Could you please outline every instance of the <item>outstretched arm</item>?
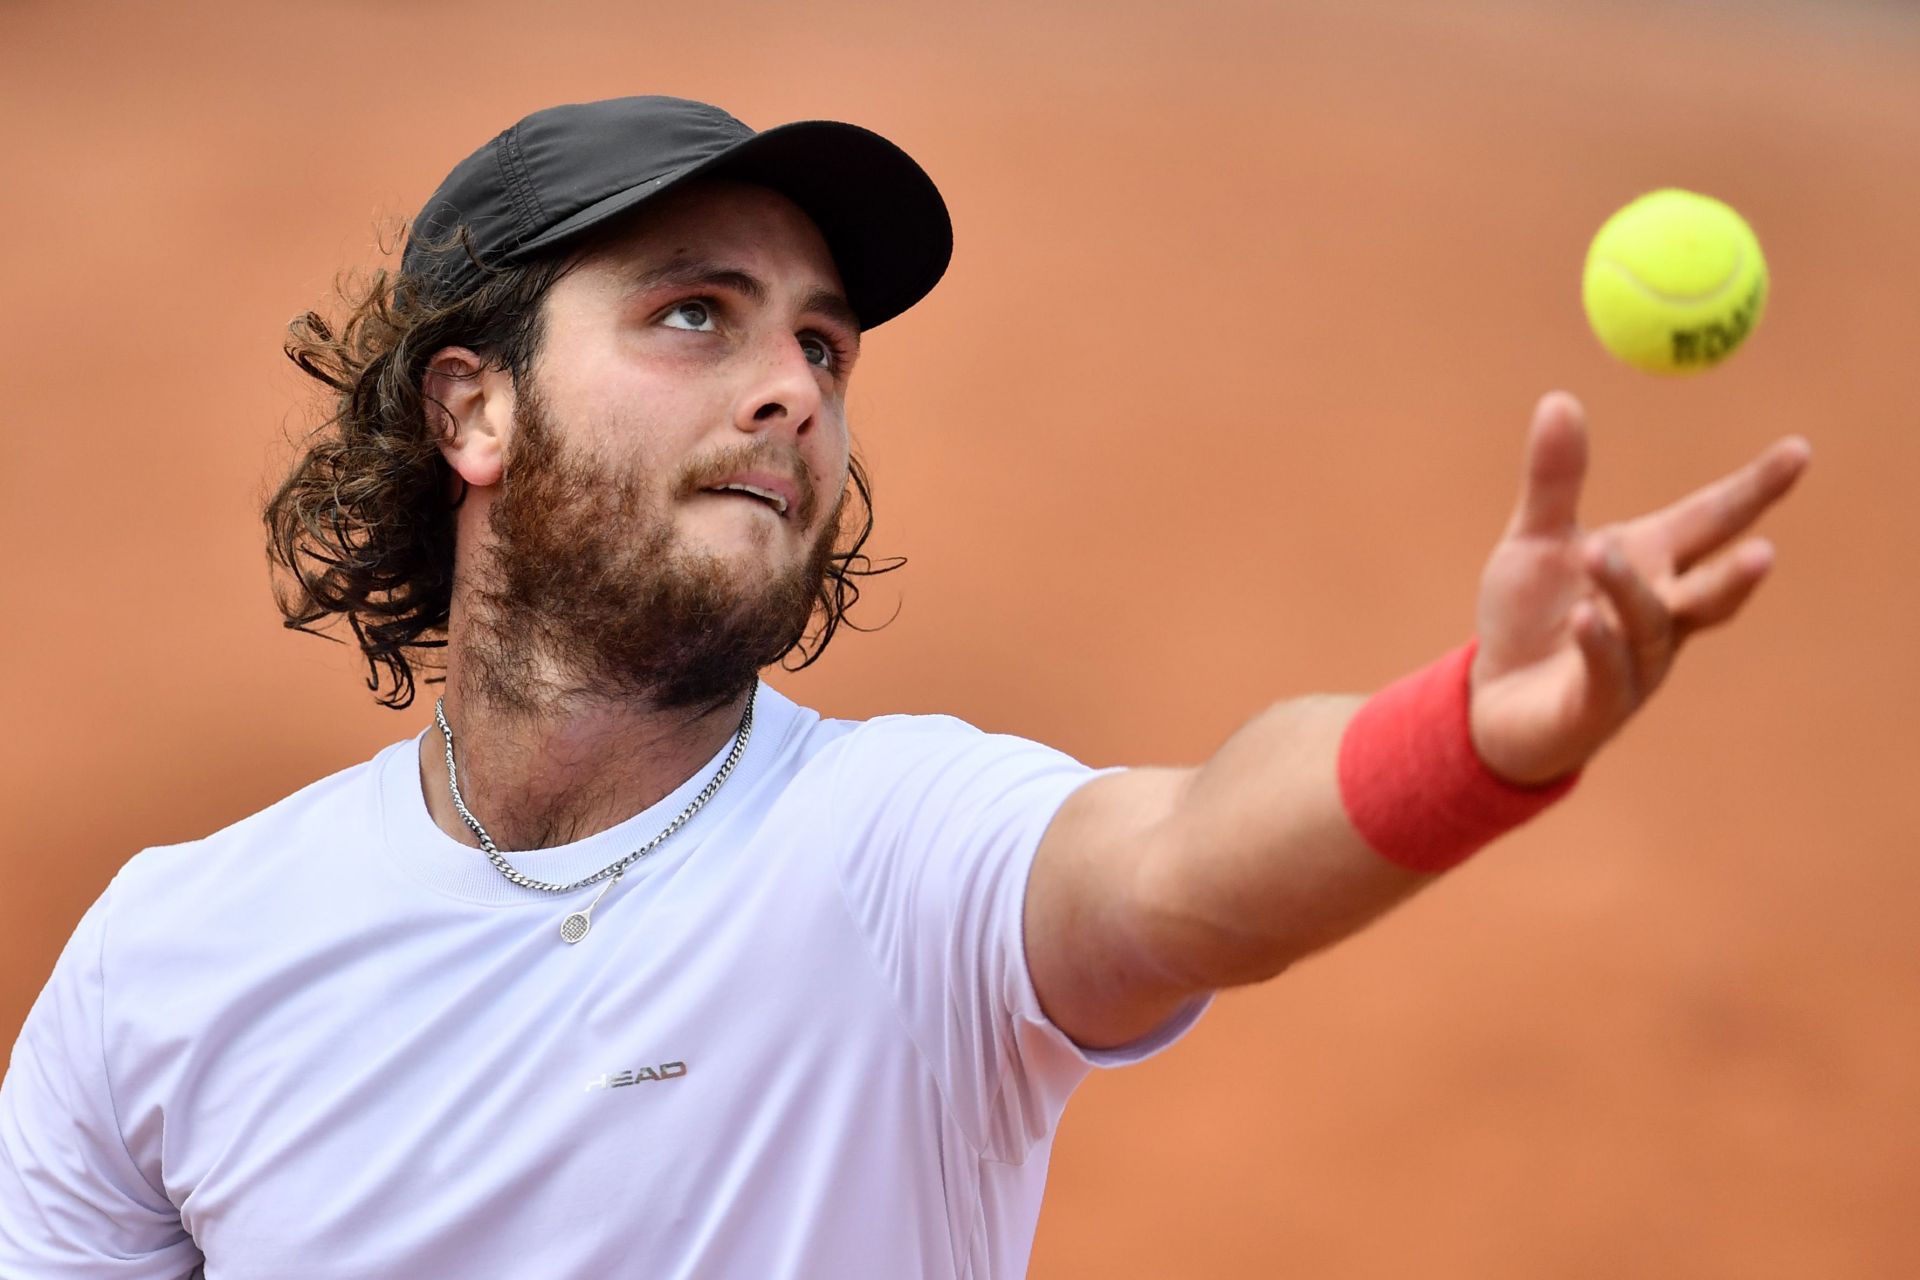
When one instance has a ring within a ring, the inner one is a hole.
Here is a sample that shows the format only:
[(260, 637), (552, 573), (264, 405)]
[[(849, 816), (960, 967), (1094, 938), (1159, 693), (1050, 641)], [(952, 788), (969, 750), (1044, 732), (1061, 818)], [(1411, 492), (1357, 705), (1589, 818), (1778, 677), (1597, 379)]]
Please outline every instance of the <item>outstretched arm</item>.
[[(1347, 935), (1435, 878), (1382, 857), (1355, 829), (1337, 771), (1341, 742), (1364, 698), (1315, 695), (1278, 704), (1257, 715), (1200, 768), (1135, 770), (1095, 780), (1068, 799), (1042, 841), (1029, 883), (1025, 924), (1029, 965), (1042, 1004), (1056, 1024), (1088, 1048), (1123, 1044), (1155, 1028), (1196, 993), (1270, 978), (1310, 952)], [(1576, 772), (1632, 717), (1664, 680), (1681, 645), (1696, 632), (1731, 619), (1770, 570), (1772, 547), (1746, 531), (1798, 480), (1811, 453), (1803, 439), (1779, 440), (1744, 467), (1656, 512), (1590, 531), (1580, 527), (1576, 512), (1588, 461), (1584, 414), (1571, 395), (1545, 396), (1534, 413), (1518, 507), (1483, 572), (1477, 611), (1478, 643), (1469, 678), (1468, 722), (1473, 750), (1494, 776), (1518, 788), (1547, 784)]]

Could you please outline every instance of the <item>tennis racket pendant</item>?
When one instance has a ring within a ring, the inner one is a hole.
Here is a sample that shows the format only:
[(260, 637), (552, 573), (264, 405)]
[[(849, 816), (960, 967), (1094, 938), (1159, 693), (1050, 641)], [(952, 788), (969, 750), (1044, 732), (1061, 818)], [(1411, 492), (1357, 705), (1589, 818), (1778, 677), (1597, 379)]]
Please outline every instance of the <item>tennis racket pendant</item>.
[(591, 928), (591, 914), (605, 896), (623, 875), (624, 871), (617, 873), (608, 880), (585, 909), (571, 913), (564, 918), (560, 928), (561, 940), (570, 945), (576, 944), (587, 936)]

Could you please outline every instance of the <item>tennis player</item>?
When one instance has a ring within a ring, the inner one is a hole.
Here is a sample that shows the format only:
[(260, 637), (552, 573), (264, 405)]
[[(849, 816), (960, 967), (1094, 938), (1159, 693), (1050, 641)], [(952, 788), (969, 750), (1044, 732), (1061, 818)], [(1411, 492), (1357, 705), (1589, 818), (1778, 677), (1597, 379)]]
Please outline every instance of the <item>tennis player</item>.
[(1089, 1069), (1135, 1062), (1176, 1041), (1220, 988), (1263, 981), (1363, 925), (1556, 799), (1663, 682), (1685, 640), (1732, 617), (1770, 569), (1771, 546), (1746, 532), (1803, 472), (1809, 448), (1793, 438), (1662, 511), (1590, 530), (1576, 516), (1588, 449), (1580, 406), (1552, 393), (1534, 411), (1517, 509), (1480, 582), (1475, 640), (1370, 697), (1313, 696), (1262, 708), (1205, 764), (1096, 772), (1049, 748), (936, 715), (827, 720), (760, 683), (765, 668), (817, 658), (856, 594), (872, 512), (845, 414), (862, 338), (933, 289), (951, 253), (947, 209), (923, 170), (891, 143), (851, 125), (810, 121), (756, 133), (715, 107), (655, 96), (558, 107), (525, 118), (457, 165), (414, 222), (399, 270), (293, 327), (289, 353), (326, 388), (331, 410), (264, 512), (289, 625), (347, 624), (382, 701), (403, 709), (440, 666), (445, 692), (409, 738), (201, 841), (140, 852), (85, 913), (25, 1024), (0, 1093), (0, 1276), (25, 1280), (310, 1280), (552, 1278), (1015, 1277), (1025, 1272), (1056, 1122)]

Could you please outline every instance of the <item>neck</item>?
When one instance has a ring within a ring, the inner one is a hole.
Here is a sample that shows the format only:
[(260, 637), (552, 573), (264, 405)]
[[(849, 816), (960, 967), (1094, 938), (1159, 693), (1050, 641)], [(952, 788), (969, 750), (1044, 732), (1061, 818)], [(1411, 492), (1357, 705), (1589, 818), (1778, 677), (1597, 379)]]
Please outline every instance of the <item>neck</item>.
[[(641, 697), (612, 698), (558, 678), (550, 667), (507, 698), (492, 696), (450, 651), (444, 711), (453, 733), (462, 796), (468, 808), (502, 852), (545, 848), (583, 839), (620, 823), (665, 798), (707, 763), (737, 732), (753, 688), (711, 706), (662, 708)], [(454, 807), (448, 783), (444, 739), (435, 727), (421, 737), (421, 780), (429, 811), (441, 830), (473, 847), (480, 843)]]

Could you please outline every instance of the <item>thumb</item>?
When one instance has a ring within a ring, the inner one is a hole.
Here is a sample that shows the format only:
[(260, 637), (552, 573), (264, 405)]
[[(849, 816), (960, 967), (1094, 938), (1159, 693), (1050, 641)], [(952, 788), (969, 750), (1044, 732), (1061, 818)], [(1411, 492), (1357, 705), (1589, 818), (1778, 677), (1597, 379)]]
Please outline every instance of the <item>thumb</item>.
[(1525, 472), (1520, 498), (1508, 530), (1509, 536), (1562, 537), (1570, 535), (1577, 526), (1578, 504), (1587, 466), (1588, 451), (1584, 409), (1571, 394), (1555, 391), (1543, 396), (1535, 408), (1526, 449)]

